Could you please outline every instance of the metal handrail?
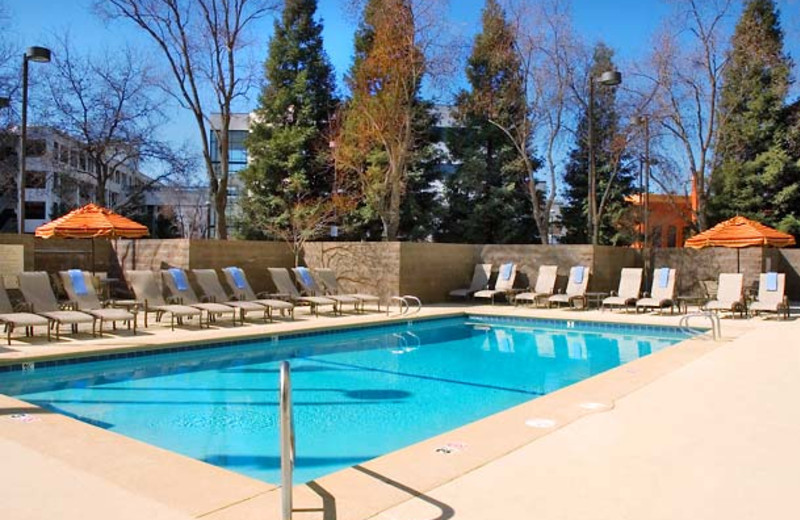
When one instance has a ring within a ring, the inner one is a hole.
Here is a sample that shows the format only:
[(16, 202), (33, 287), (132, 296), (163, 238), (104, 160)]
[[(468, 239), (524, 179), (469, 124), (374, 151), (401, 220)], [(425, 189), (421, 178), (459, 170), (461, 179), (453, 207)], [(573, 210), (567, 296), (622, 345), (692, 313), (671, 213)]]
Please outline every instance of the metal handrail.
[(291, 370), (288, 361), (283, 361), (280, 366), (280, 443), (281, 465), (282, 505), (282, 520), (291, 520), (293, 507), (292, 498), (292, 483), (295, 460), (295, 443), (291, 386)]
[(712, 312), (704, 311), (684, 315), (679, 322), (679, 328), (683, 331), (689, 333), (698, 332), (689, 326), (690, 319), (694, 317), (708, 318), (711, 324), (712, 337), (715, 342), (721, 339), (721, 322), (718, 316)]
[[(411, 312), (412, 314), (419, 313), (422, 307), (422, 303), (418, 297), (411, 295), (404, 295), (402, 299), (406, 300), (407, 306), (407, 312)], [(415, 303), (415, 307), (413, 313), (411, 310), (409, 300), (413, 303)]]
[(398, 310), (397, 314), (401, 315), (405, 315), (408, 311), (409, 304), (405, 297), (397, 296), (392, 296), (387, 305), (387, 316), (391, 315), (391, 309), (392, 303), (397, 302), (398, 304)]

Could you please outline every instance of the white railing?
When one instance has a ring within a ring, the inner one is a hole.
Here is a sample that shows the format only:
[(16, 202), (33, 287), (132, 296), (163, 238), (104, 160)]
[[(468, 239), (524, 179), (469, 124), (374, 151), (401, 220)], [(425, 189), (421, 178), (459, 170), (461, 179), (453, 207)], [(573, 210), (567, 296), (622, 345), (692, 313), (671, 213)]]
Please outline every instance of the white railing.
[(707, 311), (700, 311), (683, 316), (679, 323), (680, 330), (690, 334), (696, 334), (706, 332), (701, 329), (695, 329), (690, 326), (690, 322), (692, 318), (703, 318), (708, 319), (711, 324), (712, 337), (714, 341), (719, 341), (721, 338), (721, 323), (719, 318), (715, 313)]
[[(422, 307), (422, 302), (418, 297), (411, 295), (406, 295), (402, 296), (395, 296), (391, 297), (387, 306), (387, 316), (392, 315), (407, 315), (419, 313)], [(397, 310), (392, 313), (392, 308), (393, 304), (397, 304)]]
[(293, 507), (292, 498), (292, 483), (295, 460), (295, 443), (291, 386), (291, 375), (290, 366), (287, 361), (283, 361), (280, 366), (280, 443), (281, 465), (282, 505), (282, 520), (291, 520)]

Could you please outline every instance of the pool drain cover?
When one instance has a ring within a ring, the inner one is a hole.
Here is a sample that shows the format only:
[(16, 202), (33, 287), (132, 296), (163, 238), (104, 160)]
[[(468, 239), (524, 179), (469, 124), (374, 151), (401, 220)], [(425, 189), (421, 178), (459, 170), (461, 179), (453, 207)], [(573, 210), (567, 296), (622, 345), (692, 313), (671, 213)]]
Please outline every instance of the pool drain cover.
[(542, 418), (537, 418), (533, 419), (525, 420), (525, 425), (529, 427), (536, 428), (540, 428), (544, 429), (553, 427), (557, 424), (555, 420)]

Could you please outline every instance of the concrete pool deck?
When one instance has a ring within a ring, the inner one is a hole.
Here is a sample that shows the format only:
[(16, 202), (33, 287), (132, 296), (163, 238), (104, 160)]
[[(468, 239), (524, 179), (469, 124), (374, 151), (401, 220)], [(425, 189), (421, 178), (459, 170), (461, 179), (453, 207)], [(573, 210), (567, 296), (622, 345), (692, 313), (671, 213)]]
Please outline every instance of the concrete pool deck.
[[(800, 413), (795, 401), (800, 392), (800, 322), (793, 321), (725, 319), (722, 342), (693, 339), (527, 403), (415, 445), (295, 488), (295, 518), (321, 519), (570, 518), (795, 518), (794, 492), (800, 484)], [(159, 449), (7, 397), (0, 397), (0, 488), (3, 492), (3, 518), (205, 518), (219, 520), (279, 518), (279, 491), (275, 487)], [(385, 315), (307, 318), (296, 323), (169, 331), (155, 326), (133, 339), (127, 332), (105, 339), (70, 339), (59, 344), (16, 342), (0, 351), (0, 364), (64, 355), (225, 338), (383, 320)], [(679, 316), (516, 309), (500, 305), (468, 307), (477, 313), (676, 325)], [(462, 313), (464, 306), (426, 307), (424, 316)], [(458, 448), (446, 456), (435, 449), (447, 444)], [(532, 418), (539, 427), (526, 426)]]

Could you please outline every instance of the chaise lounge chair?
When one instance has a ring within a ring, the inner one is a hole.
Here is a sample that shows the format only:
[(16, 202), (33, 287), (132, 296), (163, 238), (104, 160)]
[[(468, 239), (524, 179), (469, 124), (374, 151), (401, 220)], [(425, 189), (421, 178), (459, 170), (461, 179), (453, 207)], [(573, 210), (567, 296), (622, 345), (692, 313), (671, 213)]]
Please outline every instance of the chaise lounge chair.
[(51, 326), (55, 326), (56, 332), (56, 340), (60, 339), (60, 325), (70, 325), (73, 332), (77, 332), (79, 324), (90, 323), (92, 327), (92, 335), (96, 337), (96, 318), (88, 313), (72, 310), (64, 310), (59, 304), (51, 286), (47, 272), (24, 272), (19, 274), (19, 287), (25, 300), (33, 312), (49, 318), (52, 322)]
[(240, 310), (232, 306), (221, 303), (211, 302), (201, 302), (192, 287), (184, 270), (177, 268), (170, 268), (161, 272), (163, 280), (173, 298), (177, 300), (180, 304), (199, 309), (206, 312), (207, 323), (214, 322), (217, 316), (231, 315), (232, 325), (236, 325), (237, 314), (241, 314)]
[(570, 273), (565, 293), (553, 295), (548, 298), (548, 305), (552, 307), (554, 303), (557, 306), (564, 303), (575, 308), (577, 302), (580, 302), (583, 309), (587, 308), (586, 295), (590, 274), (589, 268), (585, 266), (574, 266), (570, 269)]
[(149, 312), (156, 312), (156, 321), (159, 321), (165, 313), (170, 315), (170, 329), (174, 330), (175, 320), (182, 324), (183, 318), (191, 318), (197, 316), (199, 321), (199, 327), (203, 328), (203, 313), (200, 309), (185, 305), (167, 303), (162, 294), (162, 290), (155, 271), (143, 270), (131, 270), (125, 272), (125, 277), (144, 313), (145, 327), (147, 327), (147, 316)]
[(306, 267), (298, 267), (292, 269), (295, 279), (301, 287), (306, 296), (321, 297), (325, 297), (337, 302), (339, 311), (341, 313), (343, 305), (348, 304), (353, 304), (355, 312), (360, 312), (362, 300), (352, 296), (346, 295), (339, 295), (325, 294), (325, 291), (319, 285), (309, 269)]
[(494, 288), (481, 290), (474, 293), (473, 297), (476, 298), (490, 299), (492, 305), (494, 304), (496, 296), (501, 294), (506, 295), (513, 291), (513, 288), (516, 277), (517, 267), (515, 263), (505, 263), (500, 266)]
[(617, 293), (605, 298), (602, 303), (602, 310), (606, 307), (624, 307), (626, 311), (631, 307), (635, 307), (636, 301), (639, 300), (643, 273), (643, 268), (623, 268), (621, 272), (619, 284)]
[(730, 311), (732, 314), (738, 312), (743, 316), (745, 311), (745, 305), (743, 289), (743, 274), (739, 273), (720, 273), (716, 299), (708, 302), (704, 306), (704, 310), (721, 311)]
[(492, 264), (476, 264), (474, 268), (473, 276), (470, 284), (468, 288), (462, 288), (453, 290), (449, 292), (449, 296), (455, 298), (469, 298), (478, 291), (487, 289), (491, 275)]
[(25, 328), (25, 336), (32, 336), (34, 327), (39, 326), (44, 326), (47, 331), (47, 338), (50, 342), (50, 328), (51, 320), (47, 317), (27, 312), (16, 312), (13, 307), (7, 294), (2, 276), (0, 276), (0, 323), (4, 324), (7, 337), (7, 341), (10, 346), (11, 342), (11, 335), (15, 328)]
[(760, 274), (758, 297), (756, 301), (750, 304), (749, 310), (757, 314), (760, 312), (774, 312), (780, 317), (782, 314), (788, 320), (790, 309), (785, 293), (785, 273), (768, 272)]
[(537, 305), (545, 299), (553, 295), (557, 278), (557, 266), (553, 265), (542, 265), (539, 269), (535, 286), (532, 291), (524, 292), (515, 296), (515, 304), (527, 302)]
[(654, 308), (661, 309), (669, 306), (671, 314), (674, 308), (675, 300), (676, 270), (666, 267), (654, 270), (650, 296), (639, 299), (636, 303), (636, 311)]
[(227, 267), (222, 270), (227, 283), (233, 292), (234, 296), (237, 300), (250, 302), (259, 304), (269, 308), (269, 313), (270, 317), (275, 316), (273, 311), (278, 310), (283, 316), (287, 311), (290, 315), (291, 319), (294, 319), (294, 304), (285, 300), (274, 298), (268, 298), (269, 293), (262, 293), (256, 294), (249, 283), (245, 273), (240, 267)]
[(338, 311), (338, 302), (329, 298), (317, 296), (302, 296), (292, 281), (288, 270), (284, 268), (267, 268), (279, 293), (287, 294), (291, 302), (309, 305), (312, 313), (318, 317), (318, 307), (328, 305), (332, 306), (335, 315)]
[(377, 310), (380, 311), (380, 297), (371, 294), (361, 293), (344, 293), (340, 288), (336, 274), (332, 269), (326, 268), (315, 269), (315, 272), (319, 280), (325, 288), (327, 294), (349, 296), (361, 300), (361, 308), (363, 312), (366, 303), (375, 303), (377, 306)]
[(192, 272), (206, 299), (211, 302), (222, 303), (239, 309), (240, 313), (240, 320), (243, 324), (248, 312), (254, 312), (262, 315), (264, 321), (271, 321), (271, 306), (250, 301), (233, 300), (229, 298), (223, 287), (215, 270), (213, 269), (193, 269)]
[(103, 333), (104, 323), (108, 321), (112, 322), (112, 326), (116, 328), (116, 322), (120, 321), (126, 323), (129, 329), (133, 326), (133, 334), (136, 335), (137, 323), (137, 313), (120, 308), (104, 307), (99, 298), (92, 282), (92, 274), (75, 269), (67, 271), (60, 271), (59, 276), (70, 303), (74, 304), (75, 309), (92, 315), (99, 321), (98, 332), (101, 337)]

